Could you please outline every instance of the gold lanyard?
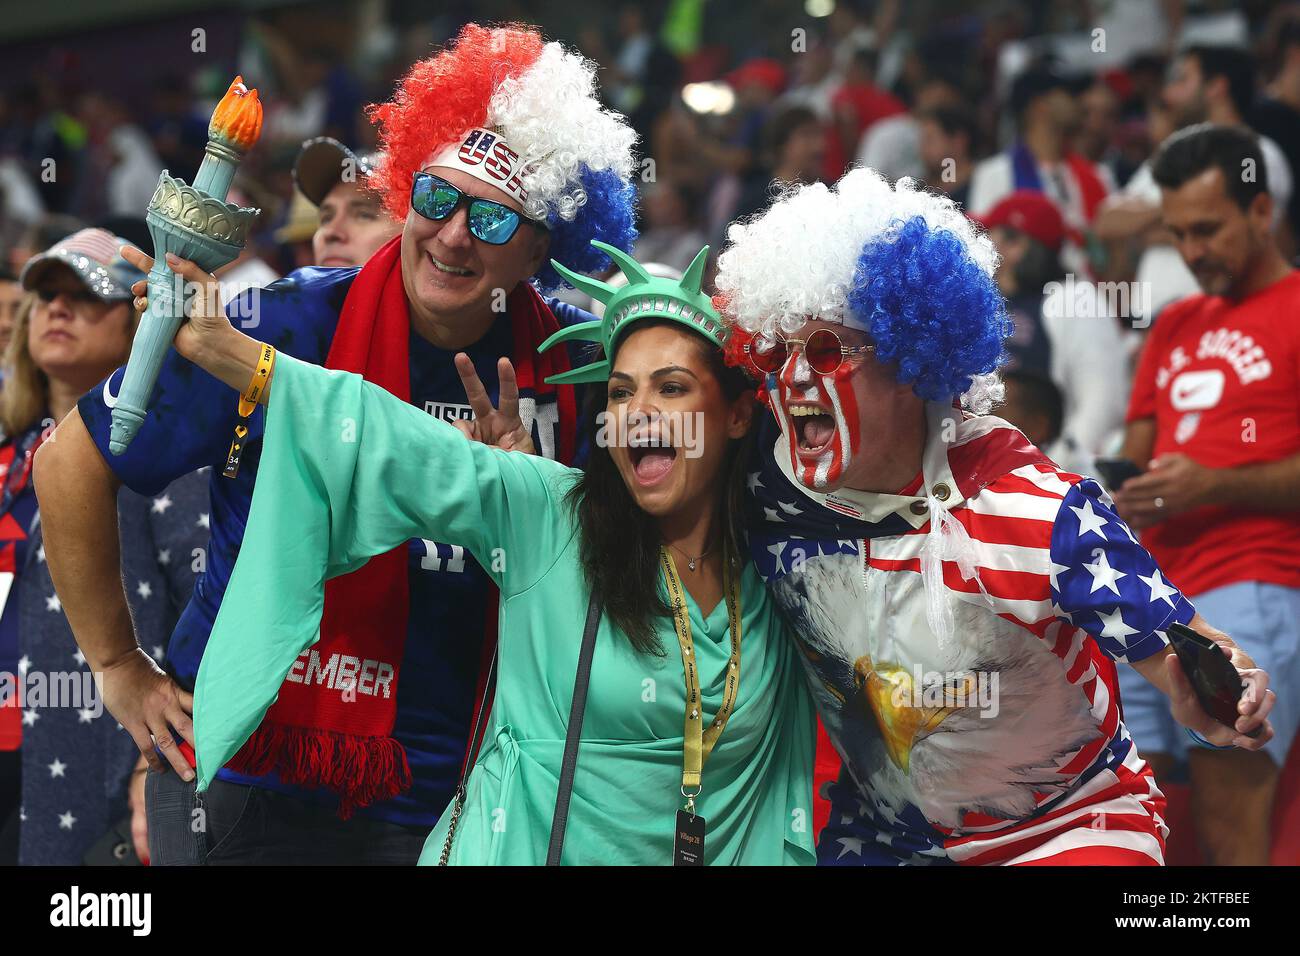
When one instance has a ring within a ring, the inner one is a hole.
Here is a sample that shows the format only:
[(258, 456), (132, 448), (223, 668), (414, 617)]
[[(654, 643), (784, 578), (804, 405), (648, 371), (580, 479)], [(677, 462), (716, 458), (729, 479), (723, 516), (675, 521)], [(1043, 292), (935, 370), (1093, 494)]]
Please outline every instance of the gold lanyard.
[(684, 592), (672, 558), (666, 550), (661, 547), (661, 563), (674, 616), (674, 625), (679, 641), (683, 662), (686, 691), (682, 785), (681, 792), (688, 799), (686, 809), (694, 815), (694, 798), (701, 792), (702, 768), (722, 733), (734, 707), (740, 678), (741, 648), (741, 617), (739, 585), (732, 572), (729, 556), (724, 557), (724, 582), (732, 651), (727, 666), (724, 699), (708, 729), (702, 730), (702, 705), (700, 685)]

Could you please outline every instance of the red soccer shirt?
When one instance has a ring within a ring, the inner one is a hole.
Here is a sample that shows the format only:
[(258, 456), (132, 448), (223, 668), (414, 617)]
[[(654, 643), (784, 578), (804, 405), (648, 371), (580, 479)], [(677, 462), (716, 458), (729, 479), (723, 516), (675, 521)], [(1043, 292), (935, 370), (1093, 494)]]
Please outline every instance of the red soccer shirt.
[[(1300, 451), (1300, 272), (1291, 272), (1285, 278), (1239, 302), (1200, 294), (1169, 307), (1156, 322), (1144, 347), (1127, 416), (1129, 421), (1155, 417), (1156, 433), (1153, 457), (1178, 452), (1207, 467), (1222, 468), (1277, 461)], [(1189, 596), (1241, 581), (1259, 581), (1300, 588), (1300, 512), (1279, 510), (1276, 502), (1262, 502), (1259, 511), (1212, 506), (1174, 516), (1143, 531), (1142, 540), (1170, 579)]]

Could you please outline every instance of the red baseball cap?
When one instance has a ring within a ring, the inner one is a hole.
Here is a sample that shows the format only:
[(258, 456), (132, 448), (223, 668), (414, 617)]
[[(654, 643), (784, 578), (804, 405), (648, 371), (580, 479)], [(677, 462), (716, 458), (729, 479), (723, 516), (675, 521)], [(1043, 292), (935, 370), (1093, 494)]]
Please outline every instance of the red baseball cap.
[(973, 217), (989, 231), (997, 227), (1007, 227), (1025, 234), (1055, 252), (1059, 251), (1066, 237), (1074, 237), (1073, 231), (1068, 229), (1060, 212), (1054, 203), (1040, 192), (1029, 190), (1018, 190), (1000, 201), (985, 215)]
[(777, 60), (766, 58), (755, 58), (745, 62), (725, 75), (724, 81), (734, 89), (738, 91), (751, 84), (761, 86), (774, 96), (780, 94), (787, 84), (787, 69)]

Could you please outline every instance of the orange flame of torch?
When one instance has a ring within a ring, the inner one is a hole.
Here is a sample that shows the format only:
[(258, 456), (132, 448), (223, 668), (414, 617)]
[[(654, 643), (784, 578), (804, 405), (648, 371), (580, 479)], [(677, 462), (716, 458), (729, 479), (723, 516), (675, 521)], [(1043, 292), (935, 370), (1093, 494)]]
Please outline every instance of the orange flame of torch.
[(237, 76), (217, 106), (212, 116), (209, 129), (209, 138), (222, 140), (241, 152), (247, 152), (259, 137), (262, 123), (263, 110), (256, 89), (251, 90), (246, 87), (241, 76)]

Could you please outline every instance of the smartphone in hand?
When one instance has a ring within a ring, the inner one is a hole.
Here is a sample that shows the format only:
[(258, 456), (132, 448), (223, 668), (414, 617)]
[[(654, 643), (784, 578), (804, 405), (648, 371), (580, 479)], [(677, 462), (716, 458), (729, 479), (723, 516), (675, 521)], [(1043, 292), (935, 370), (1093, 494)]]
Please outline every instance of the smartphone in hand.
[(1116, 491), (1129, 479), (1141, 475), (1144, 471), (1135, 463), (1129, 459), (1121, 457), (1100, 457), (1095, 459), (1095, 465), (1108, 490)]
[[(1244, 683), (1227, 655), (1218, 644), (1182, 623), (1173, 623), (1168, 630), (1168, 636), (1184, 672), (1188, 678), (1203, 709), (1212, 717), (1229, 728), (1234, 728), (1240, 714), (1237, 707), (1244, 690)], [(1257, 737), (1263, 728), (1257, 728), (1247, 736)]]

